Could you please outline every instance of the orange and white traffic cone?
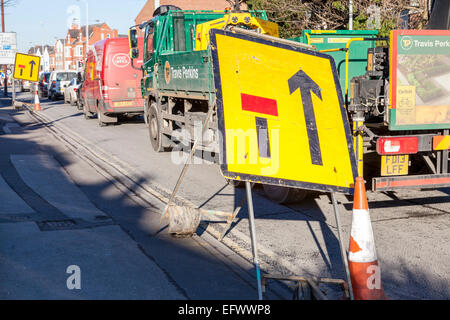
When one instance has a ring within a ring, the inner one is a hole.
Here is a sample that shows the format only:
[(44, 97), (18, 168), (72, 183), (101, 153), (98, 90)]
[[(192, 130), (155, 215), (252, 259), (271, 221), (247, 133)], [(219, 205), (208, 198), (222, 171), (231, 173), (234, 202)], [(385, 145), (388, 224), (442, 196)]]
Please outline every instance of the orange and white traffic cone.
[(41, 111), (41, 108), (39, 99), (38, 95), (38, 91), (36, 88), (35, 93), (34, 106), (34, 110), (37, 111)]
[(378, 265), (375, 244), (368, 207), (366, 192), (363, 177), (356, 177), (355, 190), (353, 208), (353, 215), (348, 258), (350, 275), (353, 292), (355, 300), (382, 300), (386, 299), (381, 281), (381, 272)]

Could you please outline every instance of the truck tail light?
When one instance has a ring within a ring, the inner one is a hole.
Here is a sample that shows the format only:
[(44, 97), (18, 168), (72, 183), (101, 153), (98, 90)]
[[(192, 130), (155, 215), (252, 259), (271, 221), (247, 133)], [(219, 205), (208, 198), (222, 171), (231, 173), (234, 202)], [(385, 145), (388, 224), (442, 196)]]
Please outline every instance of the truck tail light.
[(52, 81), (52, 88), (55, 88), (56, 86), (56, 81)]
[(418, 137), (382, 137), (377, 140), (377, 153), (381, 155), (404, 154), (414, 154), (418, 152)]
[(77, 92), (77, 88), (72, 89), (75, 91), (73, 92)]

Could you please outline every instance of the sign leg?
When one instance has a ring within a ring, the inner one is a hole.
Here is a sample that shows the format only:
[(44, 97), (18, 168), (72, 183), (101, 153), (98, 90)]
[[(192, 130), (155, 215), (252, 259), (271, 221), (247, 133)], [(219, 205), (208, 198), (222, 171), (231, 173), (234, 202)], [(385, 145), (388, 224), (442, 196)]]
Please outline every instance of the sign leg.
[(261, 276), (257, 252), (257, 246), (255, 230), (254, 217), (253, 204), (252, 199), (251, 186), (250, 182), (246, 181), (246, 188), (248, 208), (249, 218), (249, 223), (251, 238), (252, 245), (253, 261), (255, 266), (256, 272), (258, 291), (258, 296), (259, 300), (262, 300), (262, 295)]
[(11, 77), (12, 79), (12, 106), (15, 107), (16, 94), (15, 81), (16, 81), (15, 78)]
[(338, 233), (338, 238), (340, 246), (341, 255), (342, 259), (345, 269), (349, 292), (351, 301), (352, 300), (354, 300), (352, 286), (351, 281), (346, 253), (342, 240), (341, 227), (340, 219), (337, 202), (335, 197), (335, 193), (334, 192), (330, 192), (331, 197), (333, 205)]

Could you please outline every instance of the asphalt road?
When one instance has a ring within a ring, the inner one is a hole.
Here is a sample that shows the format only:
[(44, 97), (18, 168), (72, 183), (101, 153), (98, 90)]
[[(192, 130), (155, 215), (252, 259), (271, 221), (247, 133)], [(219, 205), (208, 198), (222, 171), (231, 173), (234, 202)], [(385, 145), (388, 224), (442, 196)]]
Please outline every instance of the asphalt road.
[[(177, 239), (169, 236), (166, 229), (153, 238), (153, 233), (159, 229), (159, 215), (165, 205), (155, 197), (142, 203), (130, 192), (119, 189), (106, 174), (83, 160), (53, 135), (48, 129), (37, 122), (24, 110), (17, 111), (7, 105), (0, 98), (0, 284), (0, 299), (217, 299), (221, 300), (256, 299), (257, 293), (252, 264), (206, 233), (186, 239)], [(267, 292), (266, 299), (285, 299), (290, 295), (286, 288), (278, 286)], [(74, 266), (81, 271), (80, 288), (68, 288), (70, 271)]]
[[(368, 193), (369, 204), (383, 284), (388, 297), (392, 299), (450, 299), (450, 238), (448, 230), (450, 226), (450, 188), (430, 191), (412, 190), (389, 193)], [(341, 261), (335, 220), (329, 196), (316, 192), (301, 203), (289, 207), (275, 204), (264, 197), (260, 188), (255, 188), (254, 198), (257, 238), (264, 272), (339, 278), (344, 279), (344, 271)], [(54, 102), (43, 100), (41, 114), (50, 120), (52, 126), (64, 128), (73, 134), (73, 138), (93, 145), (109, 157), (108, 161), (117, 162), (139, 174), (139, 183), (146, 183), (161, 192), (170, 193), (174, 186), (182, 169), (182, 163), (174, 153), (153, 153), (148, 137), (148, 130), (141, 118), (127, 120), (117, 125), (99, 127), (96, 119), (86, 120), (79, 110), (60, 101)], [(217, 165), (203, 162), (197, 158), (198, 164), (191, 165), (179, 192), (179, 196), (202, 208), (231, 212), (244, 196), (244, 191), (227, 185), (220, 173)], [(249, 228), (245, 205), (226, 237), (234, 251), (247, 258), (251, 249), (249, 241)], [(343, 228), (344, 243), (347, 248), (351, 223), (352, 199), (344, 195), (337, 195)], [(209, 222), (206, 229), (214, 234), (222, 230), (225, 222)], [(20, 94), (18, 100), (31, 101), (31, 94)], [(151, 241), (143, 236), (135, 241)], [(207, 236), (208, 232), (199, 232), (200, 236)], [(171, 272), (178, 273), (175, 267)]]

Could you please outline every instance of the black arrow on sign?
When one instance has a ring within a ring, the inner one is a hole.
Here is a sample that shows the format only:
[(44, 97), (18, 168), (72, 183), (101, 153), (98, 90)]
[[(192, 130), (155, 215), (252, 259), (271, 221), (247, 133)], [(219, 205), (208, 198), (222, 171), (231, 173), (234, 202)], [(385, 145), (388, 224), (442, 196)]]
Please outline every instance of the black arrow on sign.
[(33, 60), (29, 62), (29, 63), (31, 67), (30, 76), (31, 78), (33, 74), (33, 68), (35, 64), (36, 66), (36, 64)]
[(321, 91), (320, 87), (301, 69), (296, 73), (288, 81), (290, 94), (294, 93), (298, 89), (300, 89), (301, 96), (309, 142), (310, 152), (312, 164), (317, 165), (323, 165), (319, 140), (314, 110), (312, 100), (311, 91), (322, 101)]

